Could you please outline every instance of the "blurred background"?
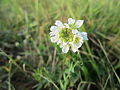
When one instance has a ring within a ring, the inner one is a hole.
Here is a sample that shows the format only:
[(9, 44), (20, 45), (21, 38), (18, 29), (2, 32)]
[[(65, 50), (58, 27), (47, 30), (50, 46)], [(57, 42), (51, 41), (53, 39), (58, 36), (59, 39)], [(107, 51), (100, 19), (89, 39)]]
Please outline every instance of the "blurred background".
[[(120, 90), (120, 30), (120, 0), (0, 0), (0, 90)], [(67, 23), (67, 19), (69, 18), (80, 19), (85, 20), (84, 25), (82, 29), (88, 33), (89, 40), (85, 42), (83, 46), (79, 49), (79, 53), (70, 52), (67, 54), (62, 54), (60, 48), (55, 44), (51, 43), (49, 34), (50, 30), (50, 26), (53, 25), (56, 20), (60, 20)], [(65, 78), (66, 73), (67, 74), (70, 73), (69, 77)]]

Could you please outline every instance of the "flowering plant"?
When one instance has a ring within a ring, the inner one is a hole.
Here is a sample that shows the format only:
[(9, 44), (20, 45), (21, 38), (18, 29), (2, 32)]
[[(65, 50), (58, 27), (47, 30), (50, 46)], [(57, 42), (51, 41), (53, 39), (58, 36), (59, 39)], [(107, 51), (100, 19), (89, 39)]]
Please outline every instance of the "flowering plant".
[(85, 32), (81, 32), (77, 29), (81, 27), (84, 21), (85, 20), (77, 20), (70, 18), (68, 19), (68, 23), (64, 23), (64, 24), (60, 21), (58, 19), (55, 23), (55, 26), (51, 26), (50, 31), (51, 31), (50, 34), (51, 38), (51, 42), (56, 43), (62, 48), (62, 52), (65, 53), (67, 53), (69, 50), (70, 49), (74, 52), (78, 51), (78, 47), (79, 49), (82, 45), (84, 41), (84, 40), (88, 40), (87, 35), (87, 33)]

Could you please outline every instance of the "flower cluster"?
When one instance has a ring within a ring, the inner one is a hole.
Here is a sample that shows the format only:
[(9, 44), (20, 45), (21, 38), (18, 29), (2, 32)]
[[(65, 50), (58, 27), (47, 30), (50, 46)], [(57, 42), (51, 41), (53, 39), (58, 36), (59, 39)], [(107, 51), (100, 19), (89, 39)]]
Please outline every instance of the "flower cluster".
[(50, 31), (51, 31), (50, 34), (51, 38), (51, 42), (56, 43), (62, 48), (62, 52), (65, 53), (67, 53), (69, 50), (70, 49), (74, 52), (78, 51), (78, 47), (79, 49), (82, 45), (84, 41), (84, 40), (88, 40), (87, 35), (87, 33), (86, 32), (82, 32), (78, 31), (78, 27), (79, 29), (82, 25), (84, 21), (85, 20), (77, 20), (70, 18), (68, 19), (68, 23), (64, 23), (64, 25), (61, 21), (57, 20), (55, 23), (55, 26), (51, 26)]

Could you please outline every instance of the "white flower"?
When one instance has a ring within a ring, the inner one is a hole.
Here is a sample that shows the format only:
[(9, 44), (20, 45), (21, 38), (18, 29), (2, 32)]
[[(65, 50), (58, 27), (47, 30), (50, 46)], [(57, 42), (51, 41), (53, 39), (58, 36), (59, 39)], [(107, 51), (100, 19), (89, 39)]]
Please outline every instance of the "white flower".
[(72, 51), (74, 52), (78, 51), (78, 47), (79, 49), (82, 45), (83, 43), (83, 37), (81, 36), (79, 32), (75, 34), (72, 42), (70, 42)]
[(88, 40), (87, 35), (87, 33), (85, 32), (81, 32), (77, 29), (81, 27), (84, 21), (85, 20), (76, 20), (75, 22), (75, 19), (69, 18), (68, 21), (68, 23), (64, 23), (64, 25), (61, 21), (57, 20), (55, 23), (55, 26), (51, 26), (50, 30), (51, 32), (50, 31), (51, 42), (56, 43), (60, 46), (61, 49), (62, 47), (62, 52), (65, 53), (67, 53), (69, 50), (70, 48), (73, 52), (77, 52), (78, 50), (82, 45), (84, 41), (84, 40)]

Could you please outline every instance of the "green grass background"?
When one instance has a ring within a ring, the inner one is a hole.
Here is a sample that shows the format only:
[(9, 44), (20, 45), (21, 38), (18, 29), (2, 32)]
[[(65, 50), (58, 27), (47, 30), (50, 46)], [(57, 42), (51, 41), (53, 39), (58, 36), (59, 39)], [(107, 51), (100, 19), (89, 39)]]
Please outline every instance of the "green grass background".
[[(0, 0), (0, 90), (60, 90), (119, 90), (120, 88), (120, 28), (120, 0)], [(81, 19), (85, 20), (83, 27), (82, 25), (82, 30), (87, 32), (89, 40), (85, 42), (81, 48), (79, 49), (79, 53), (70, 52), (67, 54), (62, 54), (60, 48), (55, 44), (51, 43), (49, 34), (50, 30), (50, 26), (53, 25), (56, 20), (60, 20), (65, 23), (69, 17), (76, 19)]]

